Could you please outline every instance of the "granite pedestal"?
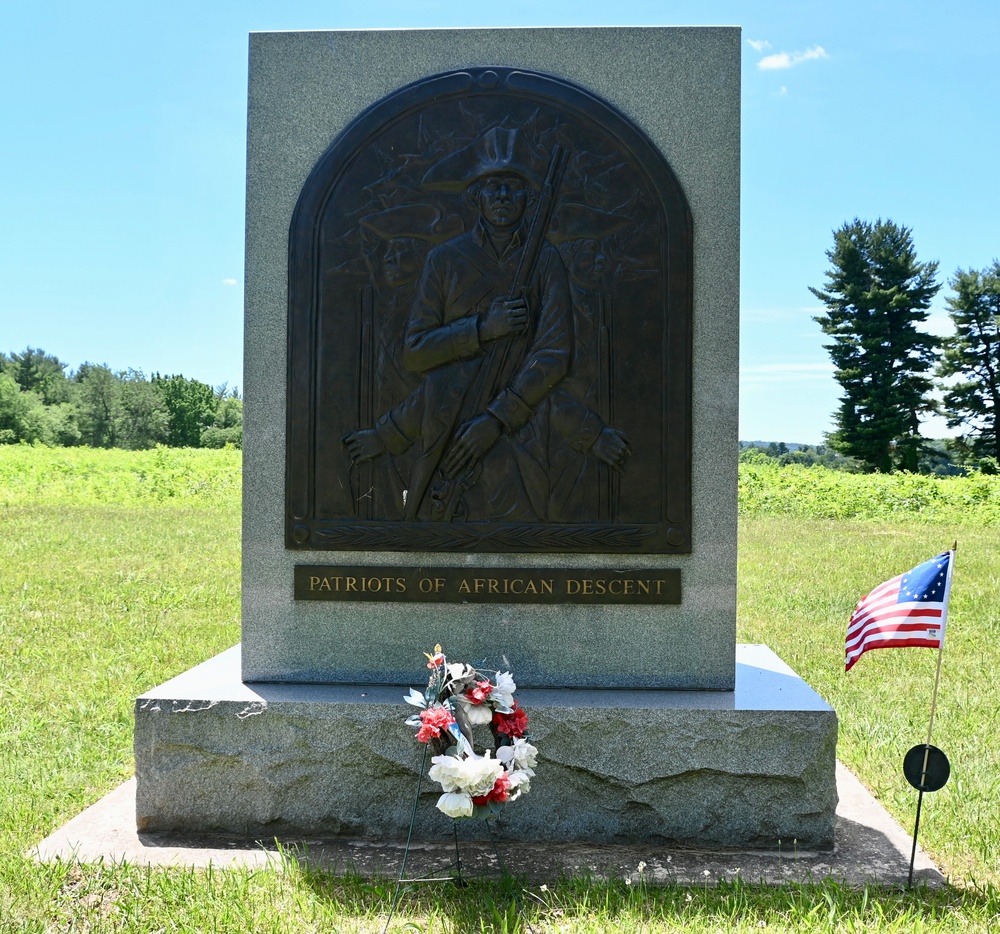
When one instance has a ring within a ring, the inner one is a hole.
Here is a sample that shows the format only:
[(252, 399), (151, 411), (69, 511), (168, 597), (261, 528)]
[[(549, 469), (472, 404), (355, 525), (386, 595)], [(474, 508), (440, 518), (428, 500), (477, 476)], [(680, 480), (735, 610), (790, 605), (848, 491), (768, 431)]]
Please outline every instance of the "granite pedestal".
[[(835, 763), (837, 723), (834, 711), (764, 645), (740, 645), (737, 655), (736, 688), (734, 692), (534, 689), (519, 691), (541, 757), (531, 792), (506, 810), (504, 821), (508, 839), (522, 841), (672, 842), (754, 847), (832, 847), (836, 804)], [(247, 684), (240, 681), (239, 646), (141, 696), (136, 703), (137, 824), (141, 831), (188, 831), (271, 836), (311, 834), (405, 839), (422, 753), (404, 719), (408, 713), (399, 686)], [(431, 839), (447, 831), (451, 822), (432, 806), (438, 793), (427, 781), (416, 825), (417, 838)]]

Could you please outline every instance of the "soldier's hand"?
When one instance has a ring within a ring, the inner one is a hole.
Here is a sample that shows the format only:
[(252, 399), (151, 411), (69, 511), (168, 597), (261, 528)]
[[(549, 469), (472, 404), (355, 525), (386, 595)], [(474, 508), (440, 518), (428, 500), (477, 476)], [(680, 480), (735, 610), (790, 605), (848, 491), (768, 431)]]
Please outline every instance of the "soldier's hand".
[(494, 300), (487, 311), (480, 315), (478, 326), (479, 339), (483, 343), (493, 341), (509, 335), (519, 333), (527, 328), (529, 315), (527, 301), (524, 297), (512, 300), (508, 300), (500, 298)]
[(387, 451), (384, 445), (374, 429), (364, 429), (347, 434), (341, 440), (347, 449), (354, 465), (377, 458)]
[(605, 426), (594, 442), (591, 449), (592, 453), (601, 460), (608, 464), (617, 472), (623, 472), (627, 459), (631, 453), (631, 449), (627, 440), (623, 433), (617, 429)]
[(484, 414), (467, 421), (457, 431), (451, 446), (442, 464), (443, 473), (449, 477), (453, 477), (463, 470), (474, 465), (492, 448), (502, 434), (502, 426), (496, 418), (489, 414)]

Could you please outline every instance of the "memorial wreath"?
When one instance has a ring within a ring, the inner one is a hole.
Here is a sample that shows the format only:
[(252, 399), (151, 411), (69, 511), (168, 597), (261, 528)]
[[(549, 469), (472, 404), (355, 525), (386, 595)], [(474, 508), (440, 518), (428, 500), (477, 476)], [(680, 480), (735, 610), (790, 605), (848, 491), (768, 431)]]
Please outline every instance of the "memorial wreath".
[[(499, 813), (504, 804), (529, 791), (538, 750), (526, 738), (528, 716), (513, 697), (516, 686), (511, 673), (476, 669), (467, 663), (449, 663), (438, 644), (431, 655), (426, 653), (431, 674), (424, 694), (412, 688), (404, 700), (421, 711), (405, 720), (407, 724), (419, 728), (415, 737), (436, 752), (428, 775), (444, 789), (435, 806), (448, 816), (489, 818)], [(474, 727), (487, 725), (493, 737), (493, 748), (477, 753), (473, 736)]]

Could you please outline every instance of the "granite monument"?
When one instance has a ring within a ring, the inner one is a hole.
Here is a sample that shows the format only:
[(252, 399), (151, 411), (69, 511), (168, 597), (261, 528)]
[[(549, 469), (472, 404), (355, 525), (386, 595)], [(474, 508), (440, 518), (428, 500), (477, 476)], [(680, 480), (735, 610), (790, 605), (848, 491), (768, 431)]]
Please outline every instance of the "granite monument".
[(404, 686), (420, 684), (423, 653), (441, 642), (451, 657), (513, 670), (541, 757), (537, 785), (507, 822), (509, 833), (535, 840), (657, 840), (719, 845), (833, 844), (836, 714), (768, 649), (736, 644), (736, 500), (738, 332), (740, 32), (736, 28), (348, 31), (252, 35), (249, 94), (242, 645), (144, 695), (136, 703), (137, 816), (141, 829), (403, 836), (419, 758), (400, 703)]

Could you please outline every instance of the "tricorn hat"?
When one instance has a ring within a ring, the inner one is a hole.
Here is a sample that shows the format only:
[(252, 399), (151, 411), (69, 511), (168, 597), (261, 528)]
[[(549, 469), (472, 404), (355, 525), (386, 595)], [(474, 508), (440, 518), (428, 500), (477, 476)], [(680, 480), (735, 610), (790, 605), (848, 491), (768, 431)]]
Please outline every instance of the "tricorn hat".
[(559, 206), (547, 233), (547, 238), (555, 245), (570, 241), (591, 239), (598, 240), (608, 237), (625, 228), (632, 220), (626, 216), (610, 213), (583, 203), (570, 202)]
[(433, 205), (424, 203), (413, 203), (400, 205), (363, 216), (359, 221), (360, 226), (384, 240), (390, 240), (396, 238), (413, 238), (436, 244), (455, 236), (463, 231), (464, 225), (462, 219), (456, 215), (443, 215), (439, 208)]
[(540, 189), (540, 178), (532, 166), (534, 161), (530, 147), (521, 130), (497, 126), (487, 131), (472, 143), (444, 157), (429, 169), (423, 178), (422, 187), (435, 190), (460, 191), (476, 180), (491, 175), (512, 173), (520, 176), (536, 189)]

